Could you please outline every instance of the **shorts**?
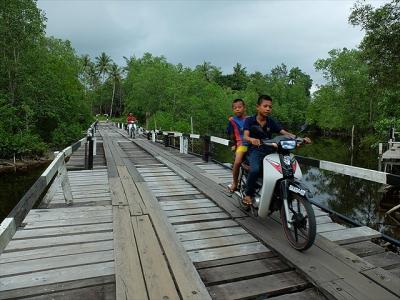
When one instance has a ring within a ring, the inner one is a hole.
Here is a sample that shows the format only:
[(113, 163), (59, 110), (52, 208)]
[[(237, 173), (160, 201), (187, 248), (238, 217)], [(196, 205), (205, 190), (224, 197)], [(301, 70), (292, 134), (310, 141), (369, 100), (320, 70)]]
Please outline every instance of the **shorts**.
[(243, 153), (247, 152), (248, 148), (249, 147), (245, 146), (241, 145), (242, 146), (238, 146), (236, 150), (236, 153), (242, 152)]

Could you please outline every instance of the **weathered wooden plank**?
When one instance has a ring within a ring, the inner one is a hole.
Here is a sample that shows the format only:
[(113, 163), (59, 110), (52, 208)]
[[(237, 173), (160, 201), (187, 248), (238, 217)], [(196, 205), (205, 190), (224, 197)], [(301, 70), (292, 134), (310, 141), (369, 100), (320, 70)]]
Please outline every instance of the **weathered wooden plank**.
[[(297, 268), (313, 282), (318, 285), (323, 293), (329, 297), (334, 297), (342, 299), (344, 294), (362, 295), (365, 299), (370, 299), (386, 297), (392, 300), (391, 294), (377, 284), (373, 283), (352, 267), (344, 262), (351, 260), (338, 251), (338, 246), (328, 240), (318, 236), (316, 240), (315, 245), (300, 255), (298, 251), (289, 246), (282, 233), (281, 225), (272, 219), (256, 220), (249, 218), (244, 219), (237, 219), (237, 221), (258, 238), (266, 243), (270, 247), (278, 252)], [(321, 238), (326, 242), (321, 243)]]
[(194, 194), (192, 195), (185, 195), (171, 196), (167, 196), (157, 197), (157, 199), (159, 202), (170, 201), (175, 201), (192, 200), (196, 200), (205, 199), (210, 200), (206, 198), (205, 197), (205, 196), (201, 194)]
[(113, 240), (106, 240), (108, 241), (92, 242), (78, 244), (57, 246), (51, 247), (32, 249), (34, 250), (16, 251), (12, 252), (4, 253), (0, 256), (0, 264), (16, 261), (28, 260), (32, 260), (41, 258), (57, 256), (61, 256), (71, 254), (90, 252), (112, 250), (113, 248)]
[(173, 226), (176, 232), (178, 233), (194, 231), (212, 229), (220, 228), (233, 227), (238, 226), (238, 223), (234, 221), (229, 219), (230, 220), (211, 221), (188, 224), (180, 225), (175, 225)]
[(132, 216), (136, 216), (141, 215), (147, 213), (147, 210), (135, 185), (125, 166), (117, 166), (118, 171), (121, 179), (122, 184), (129, 207), (130, 213)]
[(217, 206), (212, 202), (210, 201), (204, 201), (202, 202), (197, 202), (186, 204), (188, 203), (180, 203), (173, 205), (163, 205), (163, 202), (160, 202), (160, 205), (164, 211), (181, 210), (198, 208), (215, 207)]
[(218, 207), (214, 206), (216, 207), (195, 208), (189, 209), (183, 209), (171, 210), (165, 211), (166, 215), (169, 217), (180, 216), (191, 215), (209, 213), (213, 213), (222, 212), (222, 210)]
[(195, 265), (198, 271), (202, 269), (220, 266), (229, 265), (245, 262), (250, 261), (260, 260), (261, 259), (274, 257), (276, 256), (271, 250), (270, 252), (266, 252), (251, 254), (244, 255), (230, 258), (227, 258), (209, 261), (200, 262), (196, 262)]
[(115, 289), (115, 283), (104, 283), (99, 285), (91, 285), (79, 288), (70, 289), (70, 290), (59, 291), (58, 289), (45, 288), (42, 290), (58, 291), (56, 292), (50, 293), (37, 296), (30, 297), (26, 297), (26, 296), (22, 299), (29, 300), (46, 300), (50, 299), (54, 300), (59, 299), (85, 299), (89, 300), (102, 299), (115, 299), (116, 290)]
[[(20, 299), (20, 298), (33, 300), (54, 299), (86, 299), (90, 300), (101, 299), (115, 299), (115, 275), (108, 275), (80, 280), (76, 280), (60, 282), (55, 283), (17, 289), (5, 292), (6, 293), (0, 293), (0, 299)], [(88, 288), (95, 288), (98, 292), (85, 290)], [(57, 291), (53, 293), (52, 291)]]
[(197, 240), (184, 241), (182, 243), (184, 247), (187, 251), (198, 250), (226, 246), (256, 242), (258, 241), (249, 234), (245, 234), (229, 236), (225, 236), (212, 238)]
[(275, 300), (316, 300), (325, 299), (325, 298), (321, 292), (320, 292), (315, 288), (311, 288), (298, 292), (288, 294), (279, 296), (272, 298)]
[(180, 241), (186, 241), (211, 238), (224, 236), (228, 236), (241, 234), (245, 234), (248, 232), (239, 226), (235, 227), (221, 228), (217, 228), (212, 230), (207, 230), (195, 231), (180, 233), (177, 234)]
[(388, 269), (395, 268), (400, 266), (400, 256), (390, 251), (386, 252), (385, 252), (372, 255), (364, 257), (364, 261), (365, 260), (373, 265), (377, 267), (380, 267), (384, 269)]
[[(114, 206), (119, 205), (128, 205), (127, 197), (126, 197), (121, 180), (119, 177), (113, 177), (109, 179), (110, 183), (110, 187), (112, 203)], [(118, 170), (116, 166), (117, 173), (118, 175)]]
[(191, 190), (193, 191), (187, 190), (189, 191), (182, 191), (160, 192), (154, 192), (154, 194), (156, 197), (163, 196), (168, 196), (185, 195), (192, 195), (201, 194), (200, 192), (196, 190)]
[(7, 245), (14, 235), (16, 231), (16, 227), (15, 223), (14, 218), (6, 218), (1, 222), (0, 227), (0, 254), (1, 254), (3, 250)]
[(46, 284), (50, 284), (59, 282), (77, 280), (81, 280), (94, 277), (105, 276), (114, 274), (114, 262), (107, 262), (103, 263), (84, 265), (63, 268), (36, 272), (32, 274), (24, 274), (0, 278), (0, 298), (7, 298), (4, 292), (7, 291), (28, 287), (32, 287)]
[(87, 253), (83, 253), (60, 256), (55, 257), (43, 258), (32, 260), (13, 262), (1, 264), (0, 273), (0, 277), (10, 276), (14, 276), (19, 274), (36, 272), (41, 271), (81, 265), (98, 263), (112, 261), (114, 260), (114, 254), (112, 249), (107, 251), (102, 251)]
[(193, 262), (198, 262), (226, 258), (245, 255), (270, 251), (269, 249), (260, 243), (256, 242), (255, 243), (243, 244), (210, 249), (190, 251), (188, 253)]
[(173, 176), (167, 176), (156, 178), (158, 177), (148, 177), (144, 178), (144, 181), (149, 182), (154, 182), (169, 181), (175, 181), (180, 179), (180, 177), (175, 175)]
[(361, 241), (370, 240), (370, 239), (380, 237), (381, 233), (366, 226), (360, 227), (347, 228), (344, 230), (328, 232), (321, 233), (321, 235), (330, 240), (340, 244), (352, 243)]
[(111, 143), (111, 141), (107, 134), (103, 131), (101, 131), (101, 134), (103, 138), (103, 144), (105, 157), (107, 164), (108, 177), (111, 178), (118, 177), (118, 170), (117, 170), (115, 161), (110, 147)]
[(38, 214), (30, 214), (25, 218), (24, 223), (37, 222), (42, 222), (58, 220), (65, 220), (79, 218), (83, 218), (98, 217), (111, 215), (111, 209), (110, 205), (108, 209), (100, 210), (89, 210), (87, 211), (82, 209), (78, 210), (76, 208), (70, 212), (66, 212), (64, 211), (58, 212), (58, 209), (51, 209), (51, 211)]
[(316, 217), (316, 221), (317, 227), (322, 224), (332, 223), (332, 219), (328, 216), (319, 216), (321, 217)]
[(4, 250), (4, 253), (12, 251), (18, 251), (27, 250), (44, 247), (50, 247), (60, 245), (74, 244), (79, 243), (88, 242), (101, 241), (108, 240), (113, 238), (113, 232), (101, 232), (99, 233), (88, 233), (77, 235), (65, 236), (47, 237), (31, 239), (14, 240), (10, 241), (10, 242)]
[(112, 216), (110, 215), (97, 216), (96, 214), (92, 217), (74, 218), (58, 220), (41, 222), (42, 221), (36, 221), (26, 224), (24, 228), (26, 229), (41, 228), (48, 227), (71, 226), (87, 224), (94, 224), (111, 222), (112, 220)]
[(373, 269), (367, 270), (362, 272), (362, 274), (385, 288), (400, 298), (400, 278), (389, 272), (381, 268), (375, 268)]
[(147, 288), (147, 291), (150, 299), (179, 299), (178, 293), (176, 290), (173, 279), (170, 273), (161, 248), (148, 216), (141, 216), (137, 217), (132, 217), (131, 219), (133, 230), (135, 235), (143, 273)]
[(168, 186), (150, 186), (149, 184), (149, 188), (153, 191), (152, 192), (156, 194), (156, 193), (179, 192), (192, 192), (192, 193), (197, 191), (196, 189), (189, 185), (187, 186), (176, 186), (172, 185)]
[(214, 299), (222, 299), (226, 300), (233, 299), (238, 299), (254, 297), (264, 295), (268, 297), (273, 295), (291, 292), (308, 287), (309, 283), (298, 275), (293, 270), (288, 272), (282, 273), (259, 277), (251, 279), (218, 285), (210, 287), (210, 293)]
[(384, 248), (370, 241), (363, 241), (365, 242), (360, 242), (344, 245), (343, 246), (343, 247), (356, 255), (360, 257), (363, 257), (376, 254), (385, 252)]
[(204, 282), (208, 284), (219, 284), (233, 280), (237, 281), (239, 279), (245, 279), (249, 277), (270, 275), (272, 273), (289, 271), (292, 269), (279, 258), (275, 257), (276, 258), (269, 258), (238, 263), (234, 264), (214, 267), (207, 268), (199, 270), (200, 275)]
[(175, 281), (178, 288), (183, 299), (196, 299), (203, 300), (211, 299), (207, 290), (200, 278), (188, 255), (178, 240), (174, 230), (163, 213), (159, 205), (157, 200), (151, 193), (144, 182), (135, 183), (139, 191), (148, 208), (149, 213), (167, 259), (171, 270), (174, 275)]
[(57, 236), (76, 234), (87, 233), (99, 232), (106, 231), (112, 231), (112, 223), (105, 223), (84, 225), (61, 227), (46, 228), (28, 229), (18, 230), (13, 238), (14, 240), (23, 239), (28, 239), (44, 237)]
[(186, 216), (170, 217), (169, 220), (172, 224), (185, 223), (201, 221), (210, 220), (227, 219), (231, 218), (225, 213), (211, 213), (207, 214), (191, 215)]
[(320, 233), (334, 231), (346, 229), (346, 227), (342, 225), (335, 223), (327, 223), (323, 224), (319, 224), (317, 227), (317, 233)]
[(174, 167), (170, 166), (174, 171), (181, 170), (190, 174), (193, 178), (187, 178), (186, 180), (199, 190), (201, 192), (210, 198), (211, 198), (222, 208), (233, 217), (243, 217), (246, 215), (231, 202), (229, 197), (221, 193), (220, 190), (221, 187), (216, 183), (203, 176), (199, 171), (199, 168), (178, 157), (173, 157), (169, 154), (162, 150), (158, 148), (150, 149), (149, 144), (145, 141), (133, 141), (137, 144), (145, 149), (151, 153), (155, 151), (161, 156), (168, 160), (175, 165)]
[(131, 223), (129, 209), (127, 206), (113, 206), (113, 213), (114, 237), (115, 268), (117, 299), (148, 299), (144, 279), (140, 265), (140, 261), (138, 251), (136, 247), (136, 242)]

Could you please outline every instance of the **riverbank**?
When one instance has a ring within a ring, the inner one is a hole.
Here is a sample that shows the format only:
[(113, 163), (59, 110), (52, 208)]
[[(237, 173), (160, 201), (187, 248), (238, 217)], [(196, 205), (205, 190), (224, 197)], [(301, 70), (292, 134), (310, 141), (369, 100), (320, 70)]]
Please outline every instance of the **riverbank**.
[(49, 157), (41, 157), (43, 158), (35, 159), (30, 159), (16, 160), (14, 165), (14, 160), (10, 160), (0, 159), (0, 175), (3, 174), (16, 173), (27, 172), (33, 169), (36, 169), (42, 166), (47, 165), (53, 160)]

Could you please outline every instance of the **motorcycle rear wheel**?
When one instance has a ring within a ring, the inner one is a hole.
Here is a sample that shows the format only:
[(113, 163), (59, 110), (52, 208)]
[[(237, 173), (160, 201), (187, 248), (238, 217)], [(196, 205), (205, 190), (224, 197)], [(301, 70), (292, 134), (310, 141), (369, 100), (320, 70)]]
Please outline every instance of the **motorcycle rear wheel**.
[(285, 234), (287, 239), (291, 245), (291, 246), (300, 251), (306, 250), (312, 246), (314, 242), (316, 235), (316, 224), (315, 215), (311, 203), (307, 201), (307, 199), (297, 194), (290, 193), (288, 201), (290, 220), (292, 225), (292, 229), (288, 227), (284, 206), (281, 207), (280, 215)]

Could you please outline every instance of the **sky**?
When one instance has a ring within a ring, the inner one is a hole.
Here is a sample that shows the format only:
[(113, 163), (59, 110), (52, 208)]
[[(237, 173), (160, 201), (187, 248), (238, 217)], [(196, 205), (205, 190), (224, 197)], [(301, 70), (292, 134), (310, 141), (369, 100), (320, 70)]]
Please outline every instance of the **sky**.
[[(193, 67), (206, 61), (220, 68), (224, 74), (232, 73), (233, 66), (238, 62), (244, 66), (249, 73), (256, 71), (267, 73), (276, 66), (284, 62), (289, 68), (298, 67), (311, 76), (315, 86), (324, 82), (321, 72), (315, 72), (314, 63), (317, 59), (327, 58), (330, 50), (338, 48), (356, 48), (365, 34), (358, 28), (348, 24), (348, 18), (355, 1), (335, 0), (321, 0), (307, 1), (297, 0), (277, 1), (233, 0), (229, 1), (193, 0), (158, 1), (152, 0), (145, 1), (47, 0), (38, 0), (38, 6), (45, 12), (47, 19), (47, 35), (70, 40), (79, 55), (88, 54), (93, 58), (105, 51), (118, 65), (124, 65), (124, 57), (141, 57), (146, 51), (158, 56), (163, 55), (173, 64), (181, 63), (185, 66)], [(367, 1), (374, 6), (380, 6), (388, 1)]]

